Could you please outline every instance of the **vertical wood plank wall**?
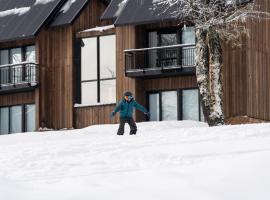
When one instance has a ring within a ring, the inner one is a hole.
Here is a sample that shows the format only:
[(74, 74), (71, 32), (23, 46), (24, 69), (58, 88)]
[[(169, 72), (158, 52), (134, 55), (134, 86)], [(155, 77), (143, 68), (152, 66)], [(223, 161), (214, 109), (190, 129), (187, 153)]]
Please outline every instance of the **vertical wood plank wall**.
[(97, 106), (83, 107), (79, 108), (79, 107), (74, 110), (76, 118), (75, 121), (75, 127), (78, 128), (82, 128), (86, 127), (90, 125), (101, 124), (105, 124), (114, 123), (116, 122), (116, 118), (110, 118), (110, 113), (114, 110), (115, 106), (115, 104), (112, 104), (110, 105)]
[[(259, 119), (270, 120), (270, 20), (248, 20), (247, 27), (250, 31), (250, 37), (247, 44), (247, 79), (248, 77), (247, 102), (248, 105), (247, 110), (247, 115)], [(256, 0), (257, 3), (260, 4), (260, 8), (264, 11), (270, 12), (270, 1), (264, 0)]]
[(223, 69), (222, 73), (223, 77), (223, 85), (224, 97), (223, 95), (224, 102), (223, 106), (224, 106), (225, 117), (243, 116), (247, 115), (247, 97), (246, 99), (247, 91), (247, 74), (246, 51), (246, 41), (244, 38), (241, 42), (242, 46), (233, 48), (231, 43), (228, 44), (224, 43), (223, 46)]
[(72, 29), (69, 25), (68, 27), (55, 28), (47, 30), (43, 30), (39, 35), (37, 39), (37, 44), (39, 52), (40, 78), (41, 83), (40, 86), (40, 126), (57, 129), (64, 128), (71, 128), (73, 120), (73, 71), (72, 58), (73, 52)]
[(31, 92), (17, 93), (12, 94), (0, 95), (0, 107), (7, 106), (17, 105), (22, 104), (30, 104), (35, 103), (35, 91)]

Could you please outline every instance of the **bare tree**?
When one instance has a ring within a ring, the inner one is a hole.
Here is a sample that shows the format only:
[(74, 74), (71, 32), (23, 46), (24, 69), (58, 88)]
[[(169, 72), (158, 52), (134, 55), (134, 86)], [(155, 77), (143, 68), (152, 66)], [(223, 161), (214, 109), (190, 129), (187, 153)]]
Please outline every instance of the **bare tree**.
[(223, 65), (222, 56), (221, 40), (230, 41), (235, 45), (239, 41), (239, 37), (244, 33), (247, 33), (245, 26), (245, 22), (247, 18), (256, 18), (260, 19), (264, 18), (269, 18), (269, 13), (262, 12), (252, 1), (248, 0), (153, 0), (156, 10), (165, 12), (173, 7), (175, 7), (173, 15), (183, 22), (188, 24), (193, 23), (195, 27), (196, 34), (196, 55), (195, 59), (196, 63), (196, 70), (197, 82), (201, 97), (203, 110), (205, 118), (210, 126), (223, 125), (225, 116), (223, 111), (222, 68)]

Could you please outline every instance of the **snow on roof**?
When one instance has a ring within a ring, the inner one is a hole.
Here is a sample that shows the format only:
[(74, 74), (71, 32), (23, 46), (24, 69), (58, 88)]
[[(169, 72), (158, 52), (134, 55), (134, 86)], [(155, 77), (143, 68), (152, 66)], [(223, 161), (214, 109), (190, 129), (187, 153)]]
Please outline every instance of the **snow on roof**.
[(36, 0), (35, 4), (33, 5), (44, 4), (50, 3), (56, 0)]
[(108, 30), (114, 28), (114, 25), (107, 25), (109, 26), (105, 26), (97, 27), (93, 28), (82, 31), (80, 32), (93, 32), (97, 31), (98, 32), (102, 32), (106, 30)]
[(123, 0), (118, 4), (118, 8), (115, 14), (115, 17), (118, 17), (124, 8), (128, 0)]
[(31, 8), (29, 7), (22, 7), (20, 8), (16, 8), (8, 10), (2, 11), (0, 13), (0, 17), (4, 17), (10, 15), (18, 15), (20, 16), (28, 12)]
[(66, 13), (70, 8), (72, 4), (76, 2), (76, 0), (68, 0), (64, 5), (61, 10), (63, 13)]

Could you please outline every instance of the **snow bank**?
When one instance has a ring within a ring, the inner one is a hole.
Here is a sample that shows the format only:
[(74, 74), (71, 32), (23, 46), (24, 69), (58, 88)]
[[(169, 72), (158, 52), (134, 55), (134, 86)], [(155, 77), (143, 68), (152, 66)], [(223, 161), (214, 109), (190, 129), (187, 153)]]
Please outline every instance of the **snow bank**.
[[(265, 124), (234, 126), (227, 126), (210, 128), (203, 123), (188, 121), (181, 122), (153, 122), (138, 123), (138, 134), (134, 136), (127, 135), (121, 136), (116, 136), (117, 125), (92, 126), (79, 130), (64, 131), (41, 133), (28, 133), (0, 136), (0, 191), (1, 199), (10, 200), (71, 200), (75, 199), (82, 200), (139, 200), (177, 200), (181, 199), (190, 200), (268, 200), (270, 196), (269, 186), (270, 182), (270, 124)], [(126, 134), (130, 130), (126, 127)]]

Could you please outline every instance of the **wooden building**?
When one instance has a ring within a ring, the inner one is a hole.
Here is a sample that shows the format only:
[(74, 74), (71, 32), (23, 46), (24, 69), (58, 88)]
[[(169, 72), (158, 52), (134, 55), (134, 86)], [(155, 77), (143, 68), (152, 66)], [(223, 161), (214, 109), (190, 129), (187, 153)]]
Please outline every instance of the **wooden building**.
[[(111, 119), (110, 114), (126, 90), (132, 91), (136, 99), (150, 110), (151, 116), (149, 120), (139, 112), (134, 113), (136, 121), (155, 120), (204, 120), (200, 107), (200, 103), (196, 81), (194, 62), (195, 55), (194, 50), (195, 37), (193, 25), (181, 23), (170, 14), (170, 10), (159, 15), (154, 12), (150, 12), (153, 0), (138, 1), (130, 0), (126, 1), (118, 0), (54, 0), (50, 1), (30, 0), (0, 0), (0, 130), (0, 134), (33, 131), (42, 128), (58, 129), (67, 128), (80, 128), (95, 124), (114, 123), (119, 119)], [(270, 120), (270, 93), (268, 85), (270, 78), (268, 67), (269, 59), (267, 55), (269, 46), (268, 33), (269, 21), (256, 22), (248, 21), (246, 26), (251, 29), (250, 37), (243, 39), (241, 48), (232, 48), (230, 44), (223, 44), (224, 56), (224, 69), (223, 73), (224, 87), (224, 105), (226, 117), (246, 116), (264, 120)], [(263, 9), (270, 11), (270, 3), (264, 0), (257, 0)]]

